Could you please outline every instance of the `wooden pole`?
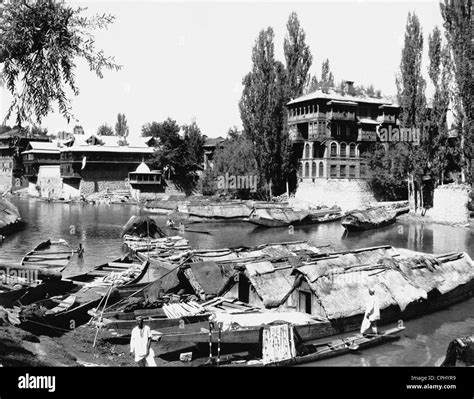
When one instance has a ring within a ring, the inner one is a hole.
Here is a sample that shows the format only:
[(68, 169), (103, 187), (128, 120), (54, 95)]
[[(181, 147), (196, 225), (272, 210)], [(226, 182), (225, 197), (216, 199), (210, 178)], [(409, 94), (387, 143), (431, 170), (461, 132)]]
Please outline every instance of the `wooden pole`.
[(212, 329), (213, 323), (211, 322), (209, 322), (209, 360), (212, 364)]

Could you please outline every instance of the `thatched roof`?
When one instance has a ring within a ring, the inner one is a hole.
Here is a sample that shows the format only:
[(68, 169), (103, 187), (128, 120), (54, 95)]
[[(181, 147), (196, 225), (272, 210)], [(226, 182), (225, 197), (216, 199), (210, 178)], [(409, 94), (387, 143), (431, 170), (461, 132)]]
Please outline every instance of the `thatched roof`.
[(249, 218), (254, 218), (258, 219), (260, 218), (279, 221), (289, 224), (302, 221), (310, 215), (310, 212), (303, 210), (296, 211), (291, 208), (254, 208), (250, 214)]
[(273, 263), (267, 261), (262, 262), (250, 263), (245, 266), (245, 274), (254, 288), (257, 294), (262, 300), (265, 307), (271, 308), (280, 306), (287, 297), (289, 293), (293, 290), (295, 278), (292, 274), (292, 267), (287, 265), (283, 267), (275, 268)]
[(294, 275), (303, 275), (329, 319), (337, 319), (356, 315), (364, 313), (370, 286), (375, 289), (380, 309), (396, 305), (403, 311), (410, 303), (427, 298), (429, 292), (435, 289), (444, 294), (463, 284), (474, 280), (474, 264), (467, 254), (453, 254), (447, 257), (438, 257), (427, 255), (419, 255), (407, 257), (399, 257), (393, 248), (389, 247), (372, 250), (338, 255), (319, 260), (314, 260), (310, 264), (294, 269)]
[(411, 283), (421, 288), (427, 292), (437, 289), (442, 295), (463, 284), (466, 284), (474, 279), (474, 264), (468, 253), (461, 253), (455, 254), (450, 257), (417, 256), (413, 258), (403, 259), (400, 260), (400, 269)]
[(355, 218), (358, 222), (363, 223), (368, 223), (379, 224), (391, 219), (396, 216), (396, 212), (391, 210), (387, 210), (386, 208), (382, 207), (376, 208), (370, 208), (366, 210), (355, 210), (347, 213), (344, 219), (348, 219)]
[(195, 280), (199, 285), (205, 295), (216, 296), (221, 292), (227, 281), (234, 273), (234, 269), (232, 265), (218, 265), (217, 263), (210, 261), (205, 262), (197, 262), (188, 264)]
[(166, 237), (166, 234), (159, 228), (154, 219), (146, 216), (132, 216), (127, 223), (123, 228), (122, 232), (122, 236), (127, 235), (142, 237), (161, 238)]

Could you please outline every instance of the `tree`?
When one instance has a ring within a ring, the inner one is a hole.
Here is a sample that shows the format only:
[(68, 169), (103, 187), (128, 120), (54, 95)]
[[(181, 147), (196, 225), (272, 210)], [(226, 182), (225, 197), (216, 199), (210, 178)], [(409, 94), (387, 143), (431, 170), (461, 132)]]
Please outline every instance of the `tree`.
[(189, 125), (183, 125), (182, 128), (184, 132), (184, 139), (188, 148), (189, 157), (191, 162), (197, 165), (201, 165), (204, 161), (204, 150), (203, 146), (205, 141), (205, 137), (201, 133), (201, 131), (195, 122), (193, 122)]
[(452, 54), (454, 66), (454, 79), (456, 83), (456, 96), (459, 100), (457, 104), (457, 115), (459, 122), (460, 132), (461, 168), (463, 181), (472, 182), (472, 164), (474, 132), (473, 115), (474, 117), (474, 92), (472, 46), (472, 0), (444, 0), (440, 5), (442, 17), (444, 22), (445, 34), (448, 44)]
[(173, 180), (177, 187), (187, 194), (191, 194), (196, 188), (198, 177), (196, 171), (201, 167), (191, 157), (187, 141), (179, 136), (180, 128), (176, 121), (169, 118), (162, 123), (154, 122), (147, 124), (142, 127), (142, 136), (147, 137), (156, 137), (160, 143), (155, 152), (152, 161), (154, 168), (162, 170), (166, 178)]
[(67, 92), (68, 89), (75, 95), (80, 94), (75, 79), (76, 62), (78, 58), (84, 59), (100, 79), (104, 69), (120, 69), (112, 57), (107, 57), (102, 50), (96, 50), (92, 30), (103, 29), (113, 22), (114, 17), (106, 14), (89, 18), (82, 15), (85, 8), (72, 8), (62, 1), (42, 0), (34, 1), (12, 1), (0, 6), (0, 63), (3, 63), (3, 77), (6, 87), (12, 95), (13, 99), (5, 117), (5, 121), (9, 119), (12, 113), (16, 113), (16, 123), (21, 126), (22, 122), (34, 119), (38, 123), (57, 105), (61, 114), (69, 121), (72, 115), (71, 108), (71, 100)]
[(113, 136), (114, 134), (113, 128), (105, 123), (98, 127), (97, 134), (99, 136)]
[(428, 39), (428, 52), (430, 61), (428, 69), (428, 74), (433, 85), (434, 89), (433, 101), (429, 114), (426, 127), (427, 133), (426, 138), (428, 141), (428, 154), (431, 173), (438, 183), (443, 183), (445, 174), (449, 164), (457, 164), (453, 161), (456, 156), (456, 148), (450, 145), (448, 133), (447, 119), (447, 115), (452, 97), (450, 86), (452, 78), (452, 70), (451, 59), (448, 47), (443, 46), (441, 32), (439, 28), (435, 27)]
[[(217, 192), (219, 188), (217, 183), (218, 177), (233, 176), (237, 176), (249, 179), (258, 184), (258, 176), (257, 163), (254, 154), (254, 150), (253, 143), (242, 133), (237, 131), (237, 129), (229, 129), (226, 139), (221, 146), (216, 149), (213, 159), (214, 166), (212, 170), (206, 172), (204, 179), (203, 190), (205, 194), (213, 194)], [(227, 188), (226, 191), (236, 195), (240, 198), (248, 198), (252, 195), (251, 188), (236, 187), (235, 189)]]
[(115, 134), (120, 137), (127, 137), (129, 133), (129, 127), (128, 127), (126, 118), (124, 114), (119, 113), (117, 116), (117, 121), (115, 127)]
[(328, 59), (327, 59), (322, 63), (321, 78), (321, 79), (319, 83), (319, 87), (323, 92), (328, 93), (329, 89), (334, 87), (334, 77), (331, 71), (330, 70), (330, 64)]
[(268, 183), (270, 197), (272, 193), (272, 186), (276, 188), (276, 192), (284, 190), (286, 179), (283, 170), (283, 150), (282, 146), (287, 138), (284, 133), (284, 106), (286, 102), (286, 72), (283, 64), (274, 58), (273, 29), (269, 27), (259, 33), (252, 52), (252, 70), (243, 79), (244, 90), (239, 105), (245, 135), (253, 143), (255, 155), (261, 177)]
[[(405, 36), (400, 66), (400, 70), (396, 80), (397, 86), (397, 96), (400, 107), (400, 124), (402, 128), (418, 129), (422, 130), (426, 115), (425, 81), (423, 77), (421, 68), (423, 47), (423, 35), (421, 26), (418, 18), (415, 13), (408, 13)], [(412, 210), (416, 211), (419, 207), (423, 207), (423, 178), (426, 172), (428, 163), (427, 150), (428, 143), (422, 141), (418, 146), (411, 143), (400, 143), (408, 148), (407, 161), (402, 163), (406, 166), (410, 206)]]
[(288, 96), (290, 100), (303, 94), (303, 90), (309, 80), (308, 72), (312, 64), (312, 60), (313, 58), (309, 47), (305, 41), (306, 34), (301, 27), (296, 13), (292, 12), (289, 17), (287, 24), (287, 34), (284, 40), (284, 52), (286, 63), (287, 78)]
[(31, 137), (32, 136), (46, 136), (48, 133), (48, 129), (46, 128), (41, 128), (40, 126), (34, 125), (33, 125), (30, 130)]

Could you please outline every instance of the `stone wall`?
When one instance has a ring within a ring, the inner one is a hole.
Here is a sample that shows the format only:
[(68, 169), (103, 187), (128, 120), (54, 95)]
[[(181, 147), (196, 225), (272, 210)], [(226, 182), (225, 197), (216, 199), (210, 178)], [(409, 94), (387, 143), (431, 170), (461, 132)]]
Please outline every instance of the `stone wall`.
[(13, 178), (12, 177), (12, 170), (4, 171), (0, 168), (0, 194), (6, 191), (11, 189), (12, 185)]
[(134, 189), (133, 187), (130, 187), (130, 192), (133, 198), (138, 202), (142, 201), (161, 200), (165, 200), (172, 196), (186, 197), (186, 194), (177, 188), (173, 181), (169, 180), (165, 180), (165, 186), (162, 191), (154, 192), (144, 192), (138, 189)]
[(425, 215), (436, 222), (445, 223), (455, 223), (464, 224), (469, 222), (469, 211), (468, 209), (469, 195), (471, 191), (471, 186), (460, 184), (448, 184), (438, 187), (434, 190), (433, 203), (433, 207), (427, 210)]
[(107, 190), (111, 191), (122, 190), (129, 190), (128, 177), (128, 172), (136, 169), (135, 166), (128, 168), (127, 166), (118, 164), (108, 165), (101, 166), (100, 170), (96, 169), (88, 170), (87, 169), (81, 171), (82, 179), (80, 187), (80, 191), (81, 195), (87, 196), (93, 193)]
[(296, 202), (301, 204), (322, 205), (331, 206), (336, 205), (340, 206), (343, 210), (350, 210), (367, 206), (376, 201), (372, 191), (367, 181), (360, 179), (314, 179), (314, 182), (306, 179), (299, 183), (295, 195)]

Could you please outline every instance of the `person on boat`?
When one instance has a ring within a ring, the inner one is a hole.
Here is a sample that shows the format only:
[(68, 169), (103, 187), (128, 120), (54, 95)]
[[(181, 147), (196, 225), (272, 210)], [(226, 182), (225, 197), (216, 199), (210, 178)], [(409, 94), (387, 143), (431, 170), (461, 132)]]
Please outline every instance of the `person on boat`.
[(137, 326), (133, 328), (131, 335), (130, 346), (130, 353), (134, 356), (137, 363), (139, 367), (155, 367), (156, 365), (154, 358), (154, 352), (151, 346), (151, 331), (149, 327), (144, 325), (142, 317), (137, 317)]
[(78, 257), (81, 258), (83, 257), (84, 249), (81, 243), (80, 242), (77, 250)]
[(378, 300), (375, 294), (375, 291), (373, 287), (369, 287), (368, 292), (369, 290), (369, 298), (361, 327), (360, 333), (363, 335), (367, 335), (367, 330), (371, 329), (373, 334), (378, 334), (377, 327), (377, 321), (380, 320), (380, 312)]
[(167, 223), (166, 221), (166, 226), (169, 227), (174, 227), (174, 222), (170, 219), (172, 218), (168, 218)]

